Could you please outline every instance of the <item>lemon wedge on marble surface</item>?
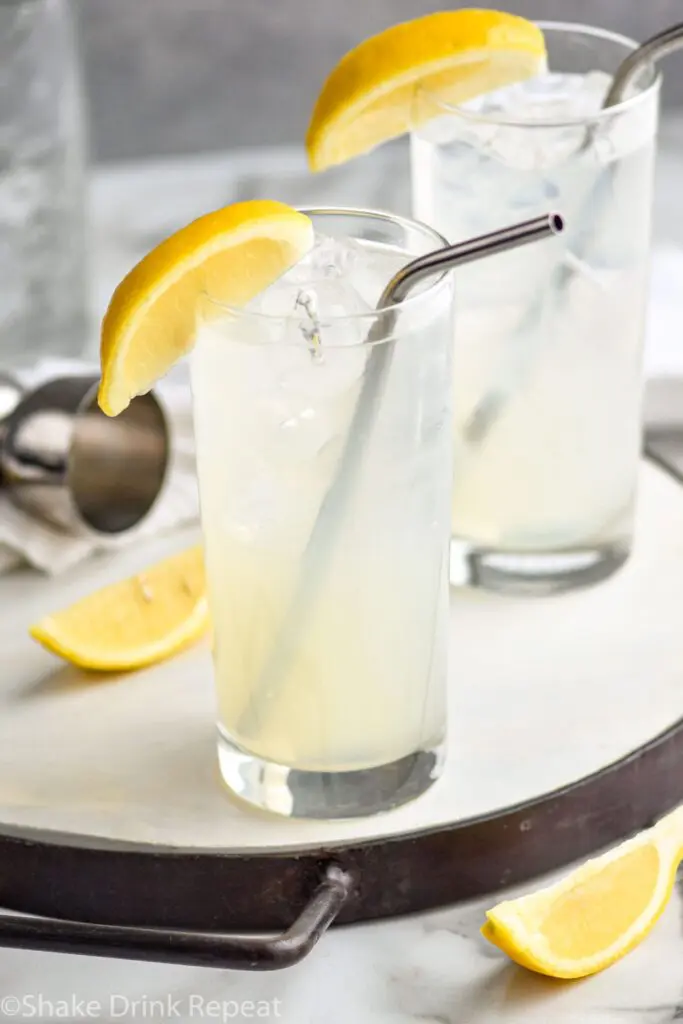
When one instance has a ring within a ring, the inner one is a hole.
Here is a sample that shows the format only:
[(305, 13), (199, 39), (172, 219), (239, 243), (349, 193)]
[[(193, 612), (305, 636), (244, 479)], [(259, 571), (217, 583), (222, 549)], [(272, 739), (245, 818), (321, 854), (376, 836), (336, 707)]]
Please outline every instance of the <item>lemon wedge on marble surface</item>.
[(195, 641), (208, 630), (209, 619), (202, 547), (197, 546), (165, 559), (129, 579), (101, 588), (67, 608), (43, 619), (30, 628), (30, 635), (51, 652), (82, 668), (99, 671), (121, 671), (135, 669), (164, 660)]
[(104, 317), (101, 335), (101, 380), (98, 399), (101, 409), (111, 417), (123, 411), (135, 396), (148, 391), (193, 345), (197, 301), (203, 292), (233, 307), (243, 306), (299, 261), (313, 245), (314, 233), (309, 218), (280, 202), (258, 200), (237, 203), (202, 216), (161, 242), (130, 271), (115, 291)]
[(678, 808), (654, 826), (603, 855), (590, 860), (557, 883), (521, 898), (502, 902), (488, 912), (482, 934), (519, 964), (533, 971), (557, 978), (574, 979), (597, 973), (627, 954), (649, 934), (665, 907), (673, 889), (677, 868), (683, 856), (683, 808)]
[[(456, 104), (535, 75), (545, 68), (547, 59), (543, 34), (538, 26), (522, 17), (502, 12), (477, 9), (466, 9), (434, 13), (396, 25), (366, 40), (343, 57), (324, 83), (312, 115), (306, 141), (309, 164), (315, 172), (344, 162), (410, 130), (441, 112), (437, 103)], [(436, 102), (415, 101), (420, 93)]]

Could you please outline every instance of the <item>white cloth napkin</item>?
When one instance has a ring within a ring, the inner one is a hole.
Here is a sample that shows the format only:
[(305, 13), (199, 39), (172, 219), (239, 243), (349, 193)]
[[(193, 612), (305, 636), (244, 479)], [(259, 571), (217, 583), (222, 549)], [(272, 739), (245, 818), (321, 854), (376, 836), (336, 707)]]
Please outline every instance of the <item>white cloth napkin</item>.
[[(189, 385), (185, 373), (181, 371), (155, 388), (155, 393), (162, 402), (169, 421), (171, 437), (171, 462), (166, 485), (149, 515), (138, 528), (111, 541), (99, 541), (81, 537), (73, 537), (15, 507), (0, 490), (0, 573), (4, 573), (25, 562), (47, 574), (58, 574), (87, 558), (96, 551), (124, 545), (145, 536), (162, 533), (198, 518), (198, 501), (196, 483), (194, 446)], [(28, 387), (62, 375), (96, 372), (92, 366), (70, 361), (46, 361), (30, 374), (21, 376), (21, 383)]]

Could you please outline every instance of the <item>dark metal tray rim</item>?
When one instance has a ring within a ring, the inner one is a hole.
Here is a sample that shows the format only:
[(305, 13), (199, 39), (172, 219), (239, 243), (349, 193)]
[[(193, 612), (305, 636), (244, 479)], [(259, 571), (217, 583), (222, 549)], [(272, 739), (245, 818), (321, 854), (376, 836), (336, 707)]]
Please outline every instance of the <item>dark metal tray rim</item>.
[(0, 914), (0, 946), (243, 969), (274, 969), (295, 963), (310, 951), (329, 925), (369, 921), (446, 907), (534, 879), (590, 855), (646, 827), (683, 800), (683, 717), (646, 743), (595, 772), (532, 799), (479, 816), (390, 835), (297, 848), (232, 850), (159, 845), (0, 824), (0, 906), (20, 914)]

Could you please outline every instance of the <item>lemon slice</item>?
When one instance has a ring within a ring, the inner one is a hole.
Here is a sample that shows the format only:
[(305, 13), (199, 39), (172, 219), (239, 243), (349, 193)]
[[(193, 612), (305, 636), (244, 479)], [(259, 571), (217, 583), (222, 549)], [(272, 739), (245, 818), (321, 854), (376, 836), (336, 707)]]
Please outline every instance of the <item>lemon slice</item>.
[(597, 973), (629, 952), (649, 934), (667, 903), (675, 881), (676, 870), (683, 856), (683, 808), (679, 808), (655, 826), (603, 855), (587, 862), (558, 883), (527, 896), (500, 903), (488, 912), (482, 934), (519, 964), (533, 971), (557, 978), (578, 978)]
[(501, 12), (475, 9), (438, 12), (400, 24), (368, 39), (347, 54), (329, 75), (316, 102), (306, 140), (309, 165), (314, 172), (342, 163), (406, 132), (439, 113), (432, 104), (415, 104), (418, 89), (455, 105), (500, 87), (537, 75), (546, 65), (546, 51), (542, 32), (536, 25), (520, 17)]
[(209, 618), (205, 588), (205, 574), (201, 547), (194, 547), (154, 565), (144, 572), (95, 592), (62, 611), (43, 619), (30, 629), (31, 636), (49, 650), (78, 666), (96, 671), (118, 671), (134, 669), (166, 659), (198, 638), (208, 629)]
[(308, 218), (286, 205), (272, 201), (251, 201), (236, 204), (207, 214), (170, 236), (140, 261), (116, 288), (103, 321), (101, 339), (101, 381), (98, 398), (101, 409), (108, 415), (118, 415), (135, 396), (149, 390), (193, 344), (197, 299), (204, 292), (236, 308), (245, 304), (293, 266), (313, 245), (313, 226)]

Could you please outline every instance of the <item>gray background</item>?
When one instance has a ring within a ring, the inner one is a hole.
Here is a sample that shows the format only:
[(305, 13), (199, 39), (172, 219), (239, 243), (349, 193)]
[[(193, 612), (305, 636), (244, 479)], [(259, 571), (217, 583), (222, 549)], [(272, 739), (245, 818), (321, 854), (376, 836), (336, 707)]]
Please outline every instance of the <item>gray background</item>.
[[(340, 56), (361, 39), (399, 20), (455, 5), (434, 0), (81, 0), (80, 25), (92, 119), (92, 146), (95, 159), (114, 160), (222, 149), (258, 144), (295, 143), (302, 139), (311, 105), (323, 78)], [(683, 0), (499, 0), (495, 3), (473, 1), (471, 6), (502, 7), (529, 17), (582, 21), (625, 33), (640, 40), (683, 17)], [(666, 62), (665, 101), (670, 111), (683, 106), (683, 56), (677, 55)]]

